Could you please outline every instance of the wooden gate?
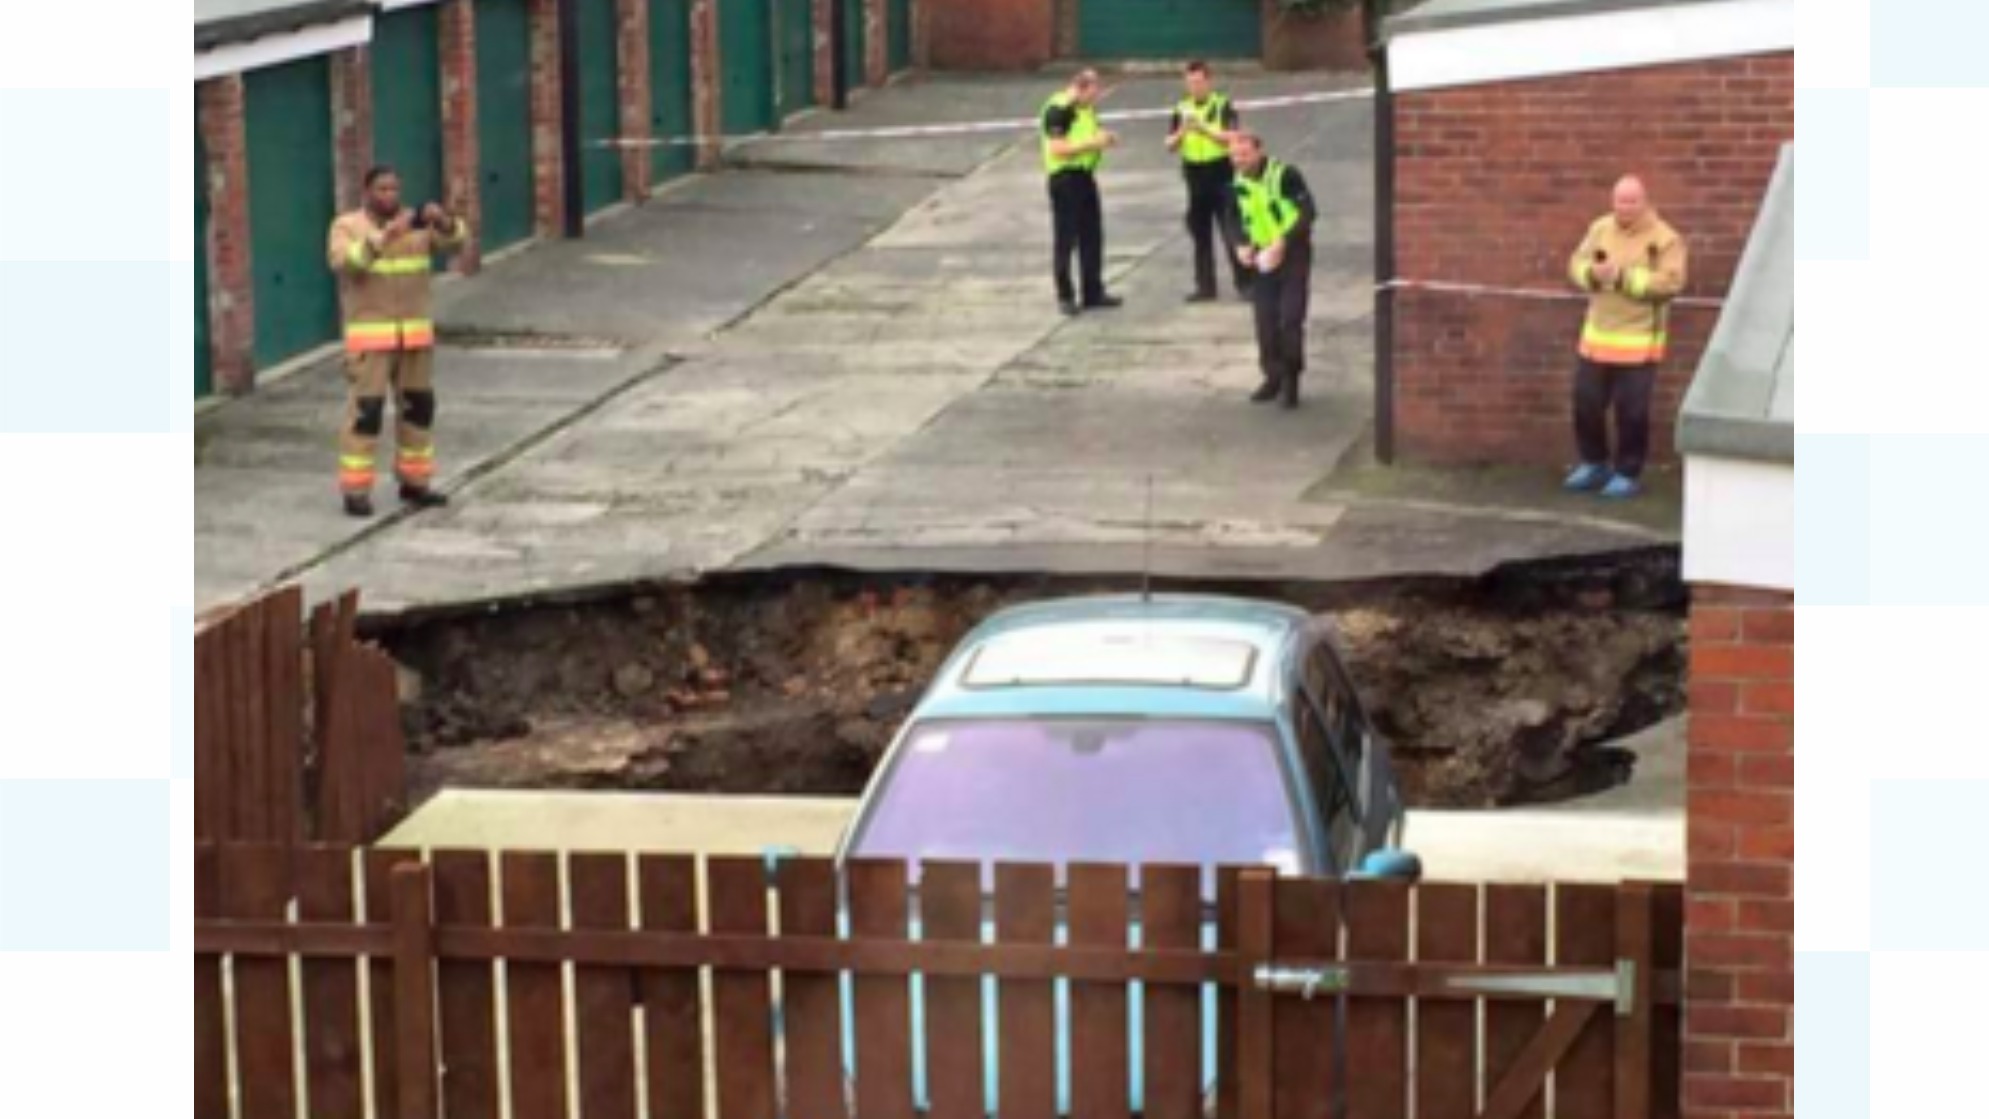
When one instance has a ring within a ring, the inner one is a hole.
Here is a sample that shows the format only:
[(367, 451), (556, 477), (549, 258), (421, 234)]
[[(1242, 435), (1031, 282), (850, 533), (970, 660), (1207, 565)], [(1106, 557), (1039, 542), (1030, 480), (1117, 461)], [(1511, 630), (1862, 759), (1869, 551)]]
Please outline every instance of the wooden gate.
[(403, 1119), (496, 1119), (504, 1095), (517, 1119), (987, 1119), (1057, 1119), (1204, 1119), (1212, 1102), (1217, 1118), (1530, 1116), (1599, 1119), (1676, 1113), (1679, 895), (1675, 888), (1422, 886), (1273, 879), (1263, 872), (1224, 873), (1210, 907), (1195, 868), (1051, 867), (926, 862), (916, 883), (899, 862), (788, 861), (772, 876), (762, 859), (462, 852), (419, 853), (243, 844), (199, 847), (195, 858), (196, 1117), (297, 1115), (341, 1119), (373, 1113)]

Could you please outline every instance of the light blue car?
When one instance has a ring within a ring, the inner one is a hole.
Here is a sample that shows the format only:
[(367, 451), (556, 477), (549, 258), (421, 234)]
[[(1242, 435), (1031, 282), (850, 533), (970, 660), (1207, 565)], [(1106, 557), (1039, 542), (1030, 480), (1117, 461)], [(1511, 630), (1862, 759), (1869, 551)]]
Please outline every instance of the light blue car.
[[(1282, 605), (1213, 596), (1080, 598), (1012, 608), (978, 626), (951, 655), (880, 765), (837, 852), (838, 864), (853, 858), (937, 860), (975, 861), (991, 868), (996, 862), (1162, 864), (1203, 866), (1205, 896), (1213, 913), (1215, 867), (1263, 865), (1289, 875), (1418, 874), (1414, 858), (1398, 853), (1405, 814), (1386, 744), (1372, 729), (1341, 659), (1330, 622)], [(1131, 1105), (1142, 1111), (1142, 991), (1135, 983), (1129, 995)], [(1057, 984), (1059, 1108), (1070, 1113), (1068, 982)], [(997, 1114), (996, 984), (989, 979), (984, 992), (988, 1113)], [(928, 1108), (921, 985), (912, 985), (915, 1102)], [(1214, 1081), (1214, 991), (1204, 996), (1205, 1085)], [(845, 985), (845, 1066), (854, 1076), (856, 1040)], [(1203, 937), (1214, 948), (1213, 919)]]

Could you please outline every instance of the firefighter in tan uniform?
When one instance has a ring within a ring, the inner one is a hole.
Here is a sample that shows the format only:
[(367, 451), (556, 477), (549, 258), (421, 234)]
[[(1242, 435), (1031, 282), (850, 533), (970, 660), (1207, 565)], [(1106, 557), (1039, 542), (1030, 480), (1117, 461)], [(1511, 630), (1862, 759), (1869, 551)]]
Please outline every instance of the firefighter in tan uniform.
[[(1579, 349), (1580, 360), (1574, 387), (1575, 429), (1580, 461), (1563, 483), (1569, 491), (1598, 493), (1606, 499), (1637, 497), (1648, 450), (1651, 402), (1657, 366), (1666, 354), (1669, 306), (1687, 284), (1687, 250), (1681, 237), (1652, 210), (1644, 184), (1635, 177), (1625, 177), (1615, 186), (1611, 213), (1595, 221), (1569, 262), (1570, 280), (1590, 298)], [(1614, 410), (1616, 437), (1613, 456), (1607, 419)]]
[(365, 177), (365, 206), (335, 218), (328, 237), (328, 263), (338, 277), (349, 389), (347, 411), (340, 438), (339, 481), (347, 514), (358, 517), (372, 516), (377, 449), (384, 426), (388, 394), (396, 399), (395, 468), (401, 502), (418, 509), (444, 505), (447, 499), (432, 489), (435, 455), (432, 431), (437, 406), (432, 376), (435, 333), (431, 313), (431, 272), (435, 255), (460, 249), (468, 234), (467, 223), (431, 202), (414, 211), (401, 206), (399, 177), (391, 168), (375, 167)]

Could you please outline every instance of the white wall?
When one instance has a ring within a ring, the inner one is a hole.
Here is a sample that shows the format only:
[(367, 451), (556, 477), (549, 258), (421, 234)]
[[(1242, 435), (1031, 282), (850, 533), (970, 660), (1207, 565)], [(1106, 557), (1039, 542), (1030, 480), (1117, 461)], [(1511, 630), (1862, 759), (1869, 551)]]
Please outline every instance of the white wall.
[(1714, 583), (1793, 592), (1795, 584), (1795, 474), (1793, 464), (1774, 464), (1736, 459), (1690, 456), (1685, 464), (1684, 577), (1688, 583)]

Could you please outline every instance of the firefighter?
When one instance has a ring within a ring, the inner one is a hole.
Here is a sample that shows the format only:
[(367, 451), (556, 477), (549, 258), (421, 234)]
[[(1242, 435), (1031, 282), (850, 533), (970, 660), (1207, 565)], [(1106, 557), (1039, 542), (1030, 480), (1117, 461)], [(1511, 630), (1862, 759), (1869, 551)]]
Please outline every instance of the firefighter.
[[(1106, 293), (1103, 278), (1104, 226), (1096, 173), (1106, 150), (1118, 144), (1116, 135), (1100, 127), (1095, 108), (1101, 87), (1095, 70), (1079, 70), (1068, 86), (1047, 101), (1040, 115), (1043, 156), (1053, 217), (1054, 241), (1054, 275), (1060, 310), (1067, 316), (1121, 306), (1122, 300)], [(1080, 276), (1074, 284), (1070, 270), (1073, 254), (1078, 258)]]
[(1217, 298), (1215, 242), (1219, 234), (1229, 258), (1237, 294), (1247, 296), (1250, 274), (1235, 258), (1232, 225), (1223, 217), (1233, 202), (1233, 170), (1229, 154), (1229, 139), (1240, 126), (1239, 115), (1227, 95), (1213, 89), (1209, 65), (1199, 60), (1188, 63), (1183, 72), (1187, 95), (1175, 106), (1166, 146), (1180, 156), (1188, 201), (1185, 220), (1194, 245), (1194, 289), (1187, 298), (1190, 303), (1212, 301)]
[(1299, 406), (1299, 383), (1305, 367), (1304, 343), (1313, 255), (1310, 233), (1317, 218), (1317, 206), (1300, 172), (1266, 155), (1260, 137), (1240, 130), (1231, 139), (1231, 156), (1236, 172), (1231, 218), (1236, 223), (1237, 262), (1257, 272), (1251, 286), (1263, 383), (1250, 399), (1257, 404), (1278, 400), (1287, 411)]
[(400, 179), (394, 169), (380, 165), (366, 172), (364, 206), (333, 220), (328, 239), (328, 261), (339, 280), (349, 399), (340, 438), (339, 481), (347, 514), (362, 518), (372, 516), (377, 447), (383, 430), (389, 392), (396, 398), (395, 469), (401, 502), (415, 510), (445, 505), (447, 499), (432, 488), (435, 466), (432, 432), (436, 411), (433, 371), (434, 327), (431, 316), (431, 271), (435, 255), (460, 249), (468, 234), (467, 223), (432, 201), (415, 210), (402, 207)]
[[(1595, 221), (1569, 263), (1570, 280), (1589, 297), (1573, 391), (1574, 428), (1580, 461), (1564, 481), (1565, 489), (1620, 500), (1638, 496), (1649, 443), (1650, 409), (1657, 367), (1666, 352), (1669, 303), (1682, 291), (1687, 279), (1687, 250), (1680, 236), (1651, 208), (1645, 186), (1636, 176), (1626, 176), (1614, 187), (1612, 213)], [(1612, 456), (1608, 419), (1613, 410), (1616, 438)]]

